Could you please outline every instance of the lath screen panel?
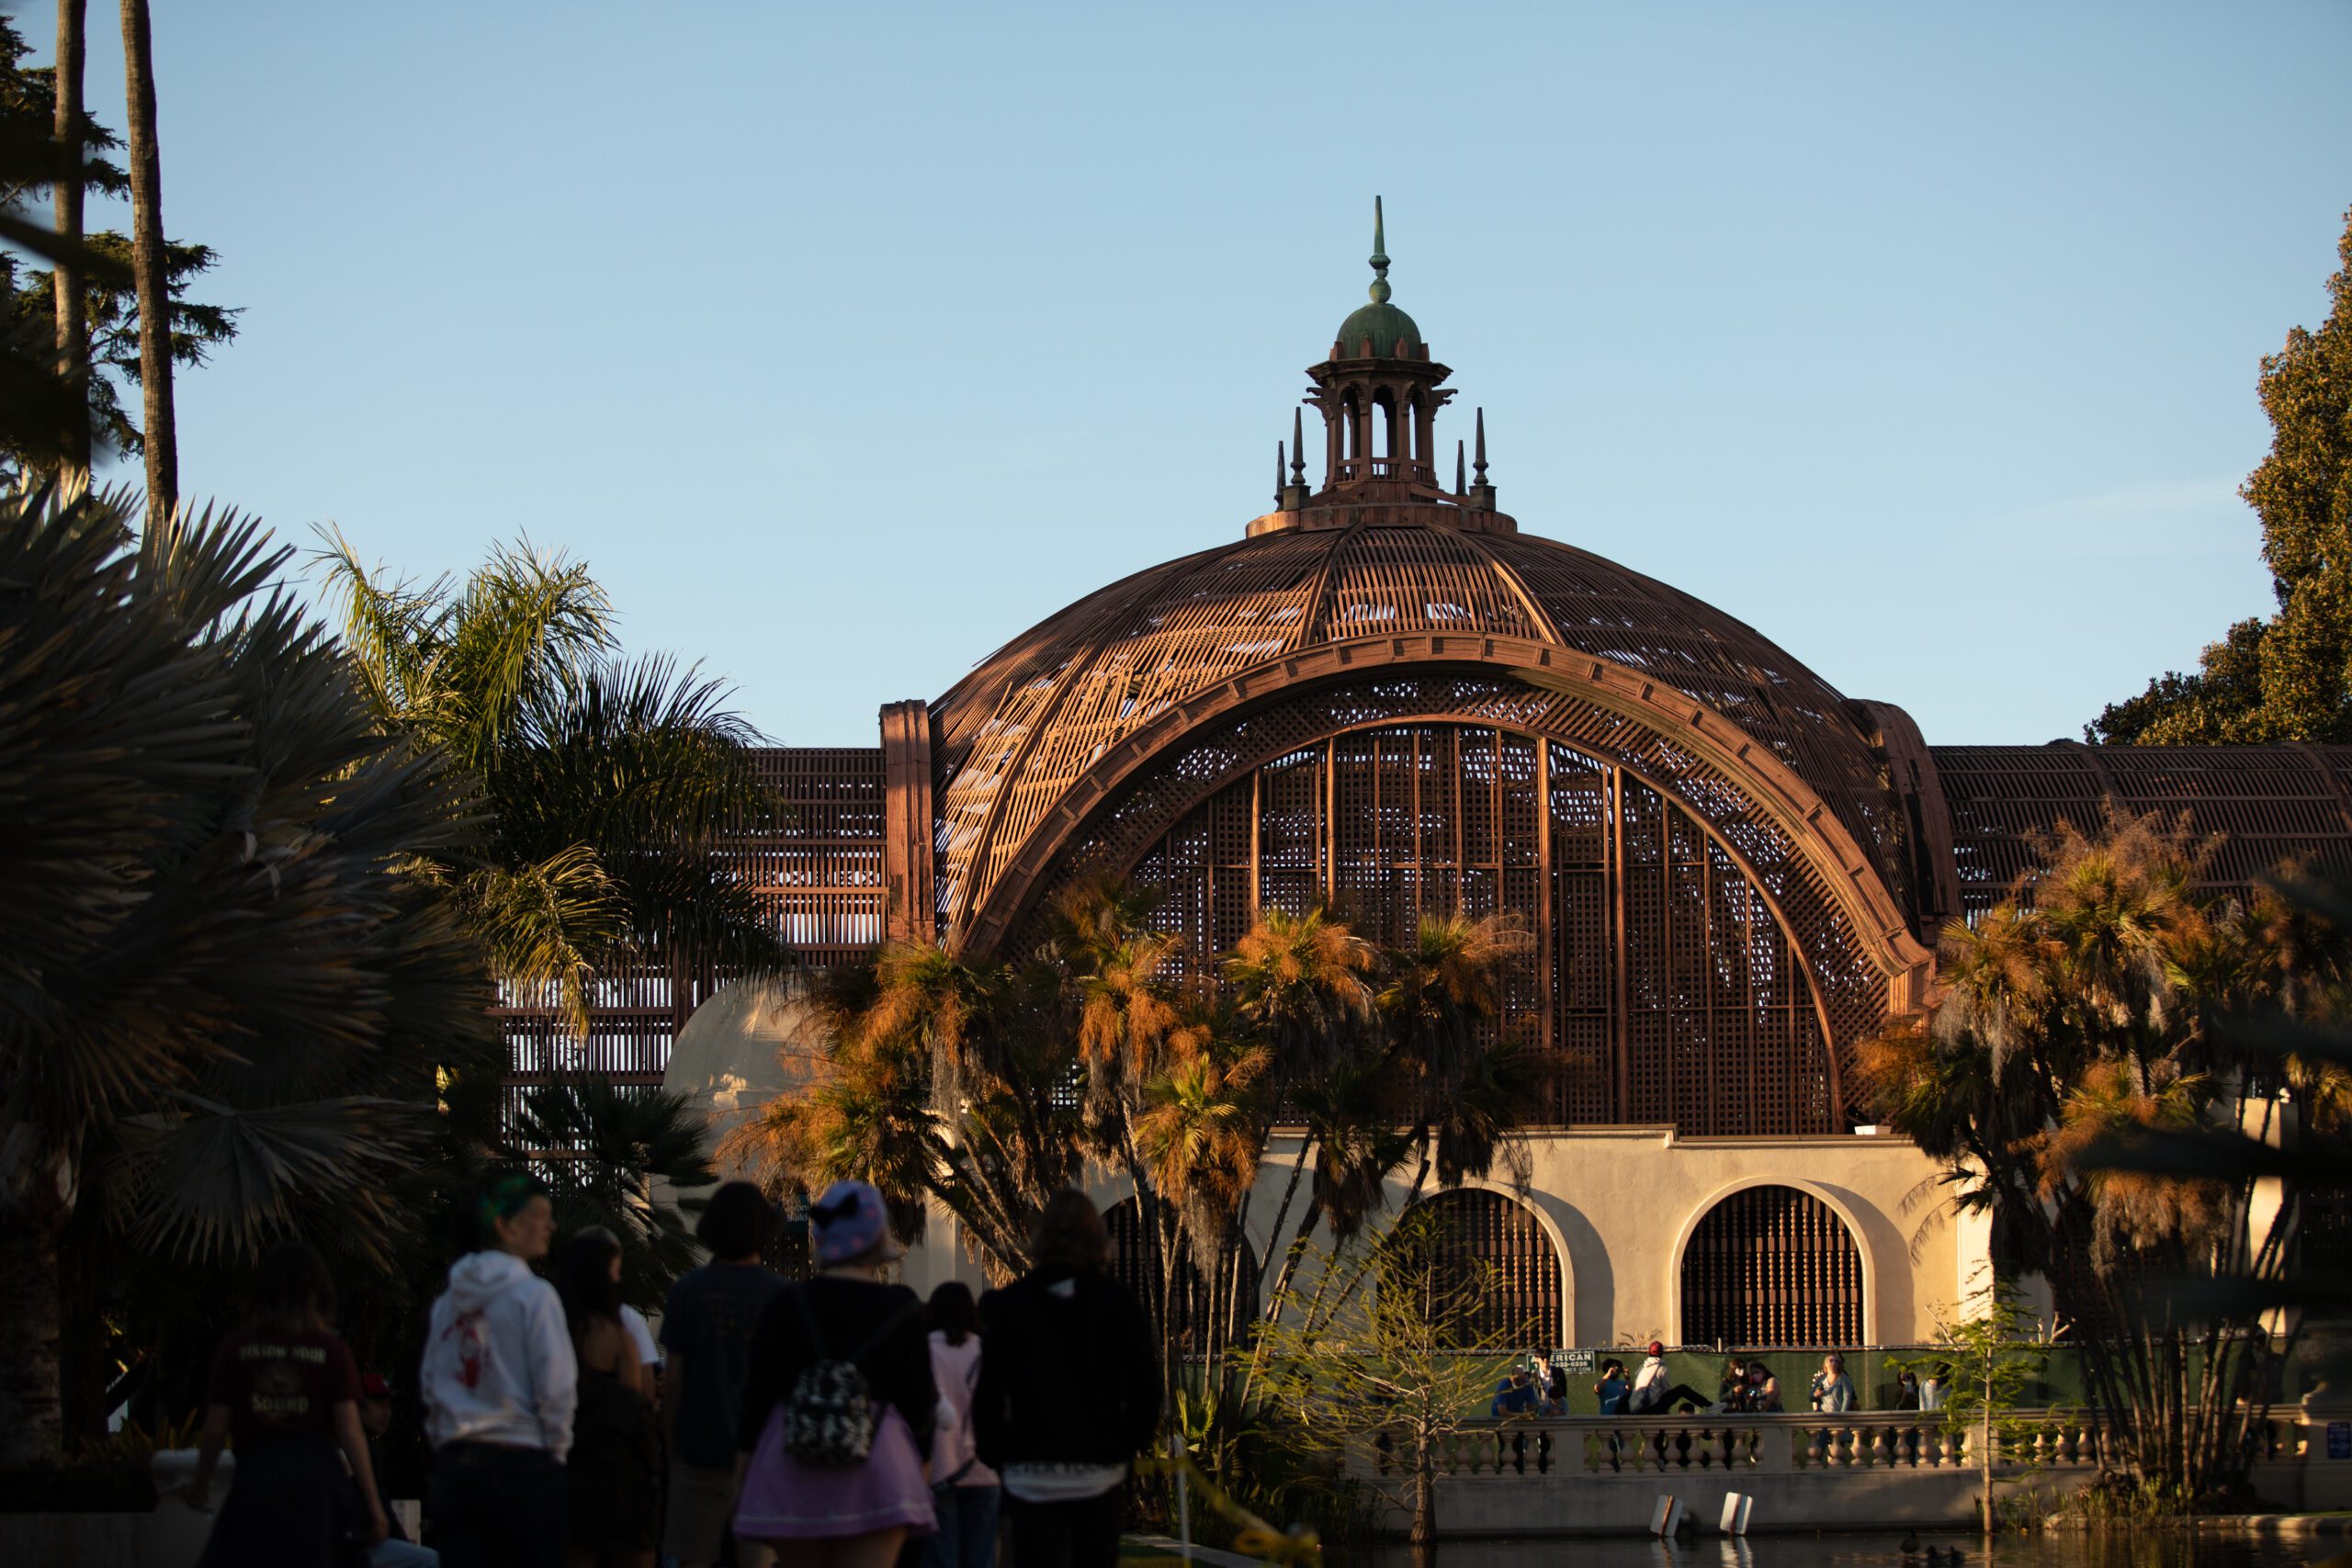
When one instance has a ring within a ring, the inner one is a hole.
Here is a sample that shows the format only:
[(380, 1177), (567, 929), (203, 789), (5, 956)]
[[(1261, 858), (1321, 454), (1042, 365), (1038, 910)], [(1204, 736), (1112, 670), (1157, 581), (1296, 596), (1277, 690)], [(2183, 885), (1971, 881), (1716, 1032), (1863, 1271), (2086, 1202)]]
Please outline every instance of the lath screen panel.
[(1563, 1270), (1557, 1252), (1530, 1209), (1500, 1194), (1474, 1189), (1440, 1193), (1415, 1206), (1433, 1217), (1437, 1289), (1423, 1309), (1455, 1308), (1453, 1327), (1464, 1343), (1502, 1344), (1514, 1350), (1548, 1349), (1565, 1341)]
[(1853, 1238), (1834, 1211), (1811, 1194), (1788, 1187), (1760, 1186), (1734, 1192), (1703, 1216), (1686, 1247), (1680, 1283), (1684, 1343), (1743, 1347), (1794, 1346), (1829, 1348), (1862, 1343), (1863, 1304), (1860, 1254)]
[(1402, 944), (1424, 914), (1512, 912), (1537, 939), (1506, 983), (1500, 1028), (1554, 1060), (1548, 1119), (1559, 1123), (1671, 1122), (1687, 1134), (1822, 1133), (1834, 1127), (1827, 1055), (1812, 988), (1769, 903), (1730, 854), (1688, 812), (1626, 772), (1565, 745), (1493, 727), (1436, 723), (1358, 728), (1304, 746), (1229, 784), (1182, 817), (1134, 866), (1134, 880), (1160, 893), (1155, 921), (1184, 941), (1190, 963), (1231, 949), (1261, 904), (1300, 912), (1322, 897), (1374, 942)]

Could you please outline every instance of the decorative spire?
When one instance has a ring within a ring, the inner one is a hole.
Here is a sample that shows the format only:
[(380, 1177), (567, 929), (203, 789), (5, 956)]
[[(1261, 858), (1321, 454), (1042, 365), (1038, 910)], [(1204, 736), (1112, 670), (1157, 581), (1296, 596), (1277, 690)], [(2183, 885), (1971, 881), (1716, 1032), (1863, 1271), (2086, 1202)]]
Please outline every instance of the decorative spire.
[(1457, 438), (1457, 458), (1455, 482), (1455, 494), (1460, 495), (1466, 493), (1464, 461), (1464, 443)]
[(1483, 420), (1483, 406), (1476, 409), (1476, 452), (1475, 469), (1477, 484), (1483, 488), (1487, 485), (1487, 458)]
[(1385, 228), (1380, 197), (1375, 195), (1375, 226), (1374, 250), (1369, 261), (1375, 273), (1375, 277), (1369, 289), (1370, 299), (1376, 304), (1388, 302), (1393, 291), (1386, 278), (1389, 258), (1385, 252)]
[(1303, 413), (1299, 408), (1294, 407), (1294, 432), (1291, 444), (1290, 483), (1303, 488), (1306, 482), (1303, 435)]
[(1285, 453), (1283, 444), (1278, 439), (1277, 446), (1276, 485), (1274, 496), (1278, 510), (1282, 504), (1285, 472)]

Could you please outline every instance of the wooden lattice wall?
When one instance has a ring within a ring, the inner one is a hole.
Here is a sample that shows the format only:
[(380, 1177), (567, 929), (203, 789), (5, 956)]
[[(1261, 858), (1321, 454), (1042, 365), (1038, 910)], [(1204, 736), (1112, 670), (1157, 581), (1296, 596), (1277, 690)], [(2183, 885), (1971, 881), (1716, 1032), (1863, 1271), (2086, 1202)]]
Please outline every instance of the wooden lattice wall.
[[(1150, 1309), (1161, 1293), (1164, 1282), (1154, 1275), (1150, 1260), (1153, 1256), (1138, 1201), (1131, 1196), (1110, 1207), (1103, 1215), (1113, 1244), (1112, 1273)], [(1173, 1303), (1172, 1321), (1166, 1324), (1162, 1333), (1179, 1342), (1186, 1354), (1205, 1353), (1213, 1288), (1195, 1263), (1180, 1231), (1169, 1238), (1177, 1254), (1170, 1298)], [(1223, 1282), (1234, 1293), (1237, 1323), (1248, 1321), (1258, 1300), (1259, 1272), (1255, 1259), (1245, 1247), (1237, 1252)], [(1155, 1311), (1155, 1319), (1172, 1314)]]
[(1415, 1206), (1434, 1217), (1438, 1276), (1450, 1301), (1471, 1299), (1476, 1303), (1454, 1325), (1465, 1342), (1484, 1343), (1498, 1336), (1514, 1350), (1544, 1350), (1567, 1342), (1563, 1268), (1559, 1255), (1532, 1210), (1503, 1195), (1476, 1188), (1438, 1193)]
[[(884, 925), (884, 773), (880, 749), (779, 749), (755, 752), (762, 782), (774, 792), (774, 816), (738, 825), (715, 851), (728, 873), (753, 890), (771, 909), (775, 928), (806, 964), (822, 965), (862, 958), (882, 939)], [(728, 977), (707, 968), (673, 974), (665, 953), (656, 951), (639, 964), (616, 967), (594, 983), (587, 1039), (571, 1040), (560, 1026), (549, 997), (509, 989), (500, 1013), (509, 1047), (511, 1102), (557, 1071), (600, 1073), (628, 1086), (659, 1087), (673, 1040), (696, 1005)]]
[(2188, 817), (2194, 832), (2224, 835), (2211, 869), (2215, 887), (2238, 890), (2287, 860), (2298, 861), (2315, 874), (2352, 876), (2352, 746), (2097, 747), (2064, 742), (2042, 746), (1938, 746), (1929, 749), (1950, 819), (1963, 912), (1972, 918), (2000, 901), (2018, 875), (2038, 863), (2030, 840), (2064, 820), (2085, 829), (2100, 826), (2109, 799), (2127, 813)]
[(1731, 1193), (1702, 1217), (1687, 1244), (1681, 1269), (1682, 1342), (1728, 1347), (1849, 1347), (1862, 1344), (1864, 1308), (1860, 1255), (1854, 1238), (1834, 1211), (1810, 1193), (1782, 1186), (1757, 1186)]
[(1834, 1121), (1825, 1045), (1812, 990), (1787, 939), (1752, 880), (1688, 812), (1629, 773), (1561, 744), (1483, 725), (1415, 724), (1351, 730), (1280, 757), (1193, 808), (1134, 867), (1134, 880), (1162, 894), (1153, 918), (1197, 955), (1227, 952), (1248, 928), (1259, 903), (1298, 912), (1324, 898), (1374, 942), (1403, 944), (1421, 914), (1511, 912), (1539, 942), (1505, 990), (1502, 1029), (1558, 1060), (1547, 1120), (1571, 1123), (1670, 1122), (1691, 1134), (1825, 1132)]

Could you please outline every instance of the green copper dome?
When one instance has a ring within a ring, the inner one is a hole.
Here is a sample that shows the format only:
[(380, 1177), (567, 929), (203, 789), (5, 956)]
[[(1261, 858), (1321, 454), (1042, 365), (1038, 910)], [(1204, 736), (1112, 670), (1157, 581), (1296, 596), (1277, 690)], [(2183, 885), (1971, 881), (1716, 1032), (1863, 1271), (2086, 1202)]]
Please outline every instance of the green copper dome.
[[(1389, 303), (1392, 288), (1385, 276), (1391, 260), (1385, 253), (1385, 226), (1379, 197), (1375, 197), (1375, 228), (1374, 251), (1369, 260), (1376, 275), (1369, 289), (1371, 303), (1356, 310), (1344, 321), (1337, 335), (1334, 357), (1343, 359), (1368, 357), (1412, 357), (1424, 344), (1416, 322), (1404, 310)], [(1370, 341), (1369, 355), (1364, 345)]]
[(1417, 325), (1407, 312), (1385, 300), (1362, 306), (1345, 319), (1337, 335), (1337, 358), (1364, 358), (1363, 341), (1370, 339), (1372, 357), (1411, 357), (1423, 343)]

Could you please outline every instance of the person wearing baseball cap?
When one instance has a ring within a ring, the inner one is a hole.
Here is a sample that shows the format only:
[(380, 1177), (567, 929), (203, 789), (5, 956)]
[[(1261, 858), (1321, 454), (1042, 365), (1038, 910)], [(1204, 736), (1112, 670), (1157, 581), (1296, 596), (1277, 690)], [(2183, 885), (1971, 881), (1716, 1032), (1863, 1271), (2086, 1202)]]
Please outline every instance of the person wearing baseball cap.
[(1635, 1377), (1626, 1405), (1628, 1415), (1662, 1414), (1679, 1402), (1684, 1405), (1685, 1413), (1708, 1408), (1713, 1401), (1684, 1384), (1670, 1382), (1665, 1358), (1666, 1348), (1661, 1341), (1653, 1340), (1648, 1346), (1646, 1358)]
[[(809, 1206), (812, 1249), (820, 1272), (779, 1293), (765, 1310), (753, 1339), (737, 1442), (746, 1466), (733, 1528), (738, 1538), (772, 1546), (785, 1562), (822, 1561), (835, 1568), (890, 1568), (910, 1529), (927, 1535), (936, 1528), (933, 1502), (923, 1467), (931, 1454), (938, 1401), (922, 1298), (885, 1277), (899, 1255), (882, 1195), (867, 1182), (845, 1179), (830, 1185)], [(804, 1371), (853, 1365), (876, 1414), (861, 1456), (835, 1451), (820, 1460), (795, 1453), (786, 1411)]]

